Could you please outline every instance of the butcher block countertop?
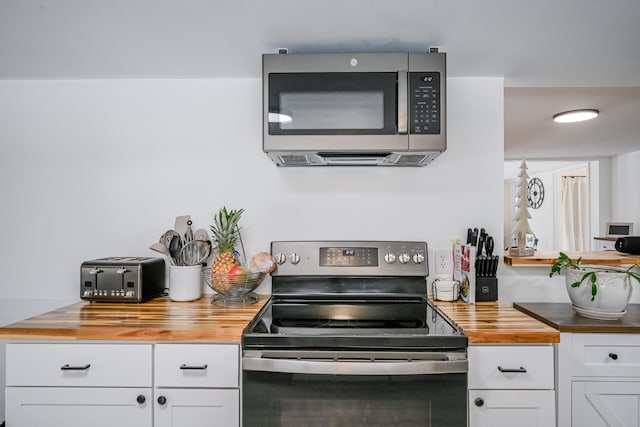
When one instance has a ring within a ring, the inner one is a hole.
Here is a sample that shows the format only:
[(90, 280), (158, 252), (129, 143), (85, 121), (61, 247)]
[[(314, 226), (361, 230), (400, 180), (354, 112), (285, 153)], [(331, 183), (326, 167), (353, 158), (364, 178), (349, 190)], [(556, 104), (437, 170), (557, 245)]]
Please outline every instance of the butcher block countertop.
[(464, 331), (468, 338), (470, 344), (513, 344), (536, 343), (557, 343), (561, 340), (559, 331), (503, 303), (497, 302), (479, 302), (470, 305), (463, 302), (453, 302), (434, 301), (435, 305)]
[(252, 320), (269, 298), (262, 295), (257, 303), (243, 307), (220, 307), (211, 304), (209, 294), (196, 301), (190, 302), (171, 302), (168, 297), (161, 297), (141, 304), (127, 303), (123, 304), (79, 302), (0, 328), (0, 339), (94, 340), (174, 341), (197, 342), (225, 342), (240, 343), (242, 330)]
[[(602, 251), (576, 252), (564, 251), (572, 260), (576, 260), (581, 257), (582, 259), (581, 263), (588, 265), (601, 265), (616, 266), (640, 264), (640, 255), (634, 255), (612, 251)], [(512, 266), (551, 266), (557, 259), (559, 255), (559, 251), (536, 251), (534, 255), (529, 257), (516, 257), (508, 255), (507, 251), (504, 255), (504, 264)]]
[(615, 320), (600, 320), (590, 319), (576, 314), (569, 303), (515, 303), (513, 307), (551, 326), (561, 332), (594, 333), (640, 333), (640, 304), (629, 304), (626, 309), (627, 313), (622, 318)]

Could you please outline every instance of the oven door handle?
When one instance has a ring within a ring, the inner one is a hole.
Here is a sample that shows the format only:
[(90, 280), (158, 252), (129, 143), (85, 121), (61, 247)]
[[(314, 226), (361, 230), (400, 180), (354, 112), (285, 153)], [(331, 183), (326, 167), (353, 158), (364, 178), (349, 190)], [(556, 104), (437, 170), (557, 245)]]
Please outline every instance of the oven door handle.
[(247, 371), (255, 371), (281, 373), (339, 375), (422, 375), (456, 373), (468, 373), (468, 360), (439, 360), (365, 361), (336, 361), (332, 360), (324, 361), (297, 359), (286, 359), (251, 357), (244, 356), (242, 360), (242, 370)]

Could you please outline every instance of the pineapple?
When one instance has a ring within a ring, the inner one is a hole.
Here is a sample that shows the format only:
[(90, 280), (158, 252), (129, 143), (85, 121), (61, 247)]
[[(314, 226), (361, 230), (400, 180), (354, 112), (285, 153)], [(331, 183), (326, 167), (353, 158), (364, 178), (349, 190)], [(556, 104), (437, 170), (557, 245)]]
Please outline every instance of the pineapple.
[(212, 274), (212, 282), (218, 278), (223, 277), (220, 283), (213, 283), (221, 286), (224, 289), (228, 289), (229, 285), (227, 277), (221, 276), (216, 276), (216, 274), (227, 274), (231, 268), (240, 264), (239, 260), (234, 253), (234, 249), (239, 236), (239, 229), (237, 225), (244, 210), (245, 209), (233, 210), (228, 210), (224, 206), (214, 217), (214, 224), (210, 226), (212, 233), (214, 244), (216, 245), (218, 253), (212, 264), (211, 270)]

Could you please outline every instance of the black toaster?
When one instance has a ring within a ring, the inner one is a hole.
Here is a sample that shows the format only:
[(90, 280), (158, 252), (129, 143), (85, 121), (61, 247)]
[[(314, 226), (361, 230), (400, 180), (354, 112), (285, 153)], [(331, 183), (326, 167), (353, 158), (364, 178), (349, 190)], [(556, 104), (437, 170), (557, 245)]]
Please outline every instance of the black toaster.
[(163, 258), (139, 257), (108, 257), (82, 262), (81, 269), (80, 296), (82, 300), (101, 302), (143, 302), (161, 295), (165, 294), (165, 264)]

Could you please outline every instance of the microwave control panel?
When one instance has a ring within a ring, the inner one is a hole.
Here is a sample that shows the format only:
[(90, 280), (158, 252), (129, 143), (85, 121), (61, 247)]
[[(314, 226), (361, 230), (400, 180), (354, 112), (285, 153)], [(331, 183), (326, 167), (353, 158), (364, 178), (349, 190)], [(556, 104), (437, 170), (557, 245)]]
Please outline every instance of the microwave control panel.
[(410, 112), (409, 133), (414, 134), (440, 134), (441, 113), (440, 72), (409, 72), (409, 102)]

